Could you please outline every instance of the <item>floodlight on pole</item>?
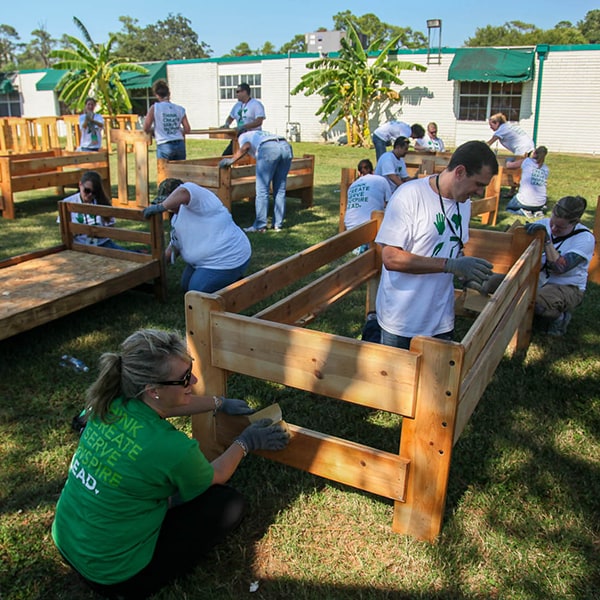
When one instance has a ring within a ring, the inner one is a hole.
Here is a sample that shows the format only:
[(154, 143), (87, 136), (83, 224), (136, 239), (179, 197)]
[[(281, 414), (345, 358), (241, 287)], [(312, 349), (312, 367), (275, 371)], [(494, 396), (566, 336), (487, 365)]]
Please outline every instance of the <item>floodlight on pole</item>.
[[(426, 21), (428, 30), (428, 41), (427, 64), (441, 64), (441, 39), (442, 19), (429, 19)], [(437, 55), (436, 59), (431, 56), (432, 42), (432, 31), (437, 31)]]

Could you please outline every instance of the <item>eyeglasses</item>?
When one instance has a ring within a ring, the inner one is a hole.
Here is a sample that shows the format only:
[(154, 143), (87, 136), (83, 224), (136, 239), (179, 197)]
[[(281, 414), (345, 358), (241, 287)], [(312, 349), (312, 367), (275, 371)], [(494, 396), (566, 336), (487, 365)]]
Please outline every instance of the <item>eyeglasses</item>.
[(92, 194), (94, 193), (94, 189), (92, 188), (87, 188), (82, 185), (81, 188), (82, 193), (86, 194)]
[(163, 381), (156, 382), (157, 385), (170, 386), (181, 386), (186, 387), (189, 385), (192, 375), (192, 366), (186, 372), (181, 380), (177, 380)]
[(240, 93), (244, 90), (238, 89), (236, 91), (235, 89), (235, 93)]

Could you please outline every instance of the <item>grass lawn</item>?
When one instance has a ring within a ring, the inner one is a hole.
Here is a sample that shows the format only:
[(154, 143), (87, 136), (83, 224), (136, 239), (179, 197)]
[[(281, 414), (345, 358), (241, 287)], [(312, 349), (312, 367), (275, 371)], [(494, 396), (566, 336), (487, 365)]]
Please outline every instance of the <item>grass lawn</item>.
[[(247, 497), (250, 512), (239, 530), (209, 556), (193, 573), (155, 596), (160, 600), (303, 599), (536, 599), (595, 600), (600, 592), (600, 289), (592, 283), (564, 339), (535, 335), (526, 357), (505, 358), (454, 450), (443, 530), (436, 544), (420, 542), (391, 532), (392, 502), (253, 456), (246, 458), (231, 483)], [(70, 430), (70, 420), (81, 407), (85, 389), (95, 379), (97, 359), (103, 351), (114, 350), (126, 335), (141, 327), (184, 328), (183, 296), (178, 284), (182, 263), (169, 267), (169, 300), (162, 305), (151, 296), (134, 290), (0, 343), (0, 600), (83, 600), (95, 598), (60, 559), (49, 533), (55, 507), (78, 439)], [(314, 208), (302, 210), (299, 199), (290, 198), (284, 231), (252, 236), (253, 256), (249, 272), (253, 272), (337, 233), (340, 167), (355, 167), (360, 158), (374, 158), (374, 151), (305, 143), (294, 144), (294, 154), (316, 154), (316, 183)], [(246, 398), (256, 408), (278, 401), (288, 421), (396, 453), (400, 426), (397, 417), (235, 375), (229, 380), (229, 396)], [(17, 220), (0, 220), (0, 258), (59, 243), (55, 197), (47, 190), (17, 195)], [(583, 222), (591, 227), (600, 187), (600, 159), (548, 154), (550, 205), (566, 194), (583, 194), (591, 206)], [(357, 292), (322, 315), (313, 326), (358, 339), (364, 318), (364, 292)], [(219, 155), (226, 144), (221, 140), (188, 141), (189, 158)], [(73, 354), (90, 365), (90, 373), (75, 373), (59, 366), (61, 354)], [(242, 226), (251, 225), (254, 214), (252, 203), (235, 203), (232, 216)], [(497, 227), (501, 230), (515, 218), (503, 213)], [(189, 421), (179, 418), (177, 425), (189, 432)], [(154, 146), (149, 160), (155, 180)], [(259, 589), (251, 594), (248, 586), (258, 580)]]

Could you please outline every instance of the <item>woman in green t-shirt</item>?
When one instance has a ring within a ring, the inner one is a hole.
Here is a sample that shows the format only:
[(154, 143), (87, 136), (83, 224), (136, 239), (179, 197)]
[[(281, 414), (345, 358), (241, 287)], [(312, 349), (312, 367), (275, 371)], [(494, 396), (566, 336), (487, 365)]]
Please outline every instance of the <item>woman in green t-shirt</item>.
[(175, 578), (189, 572), (208, 551), (240, 523), (244, 510), (244, 499), (235, 489), (225, 485), (247, 452), (258, 449), (279, 450), (287, 445), (288, 435), (281, 426), (264, 419), (248, 426), (222, 455), (210, 463), (202, 454), (197, 443), (165, 420), (169, 417), (219, 410), (227, 414), (248, 414), (254, 411), (242, 400), (193, 395), (191, 387), (197, 380), (192, 371), (192, 360), (182, 339), (175, 333), (149, 329), (135, 332), (123, 342), (120, 353), (104, 353), (100, 359), (100, 374), (87, 392), (86, 425), (70, 465), (67, 480), (58, 502), (51, 534), (61, 554), (94, 590), (108, 597), (145, 598)]

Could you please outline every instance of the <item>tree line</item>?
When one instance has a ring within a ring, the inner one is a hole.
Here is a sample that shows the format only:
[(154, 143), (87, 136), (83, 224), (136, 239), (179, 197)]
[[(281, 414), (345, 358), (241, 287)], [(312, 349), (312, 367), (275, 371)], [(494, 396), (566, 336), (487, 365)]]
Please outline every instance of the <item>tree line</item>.
[[(204, 58), (212, 57), (213, 52), (208, 43), (200, 40), (189, 19), (180, 14), (169, 13), (166, 18), (142, 27), (137, 19), (127, 16), (120, 16), (121, 30), (108, 35), (114, 39), (113, 54), (123, 62), (140, 62)], [(600, 9), (588, 11), (583, 19), (574, 24), (569, 21), (561, 21), (551, 29), (545, 30), (521, 21), (510, 21), (498, 26), (488, 25), (482, 28), (477, 28), (473, 36), (464, 41), (464, 46), (470, 47), (487, 46), (510, 46), (533, 45), (544, 43), (555, 45), (600, 43)], [(22, 44), (19, 32), (9, 24), (0, 24), (0, 72), (52, 67), (57, 61), (52, 51), (72, 48), (72, 39), (64, 34), (60, 39), (53, 38), (42, 23), (32, 31), (30, 41)], [(427, 38), (423, 32), (382, 22), (373, 12), (358, 17), (347, 10), (333, 15), (333, 30), (348, 31), (349, 26), (366, 36), (368, 43), (377, 39), (387, 43), (394, 38), (396, 48), (426, 48)], [(304, 33), (298, 34), (278, 48), (268, 40), (261, 47), (253, 49), (244, 40), (224, 56), (268, 55), (307, 52)], [(318, 27), (315, 31), (327, 31), (326, 27)]]

